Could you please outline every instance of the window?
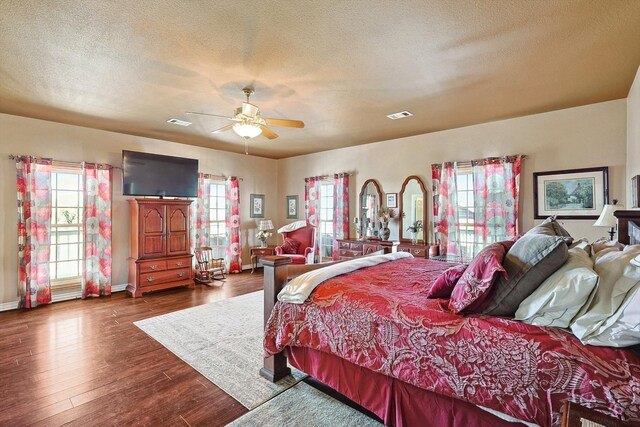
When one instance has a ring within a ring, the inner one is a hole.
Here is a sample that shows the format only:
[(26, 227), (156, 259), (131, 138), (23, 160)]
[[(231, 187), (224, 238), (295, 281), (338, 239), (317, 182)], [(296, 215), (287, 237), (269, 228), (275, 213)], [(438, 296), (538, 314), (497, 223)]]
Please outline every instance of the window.
[(456, 193), (458, 205), (457, 210), (460, 234), (459, 237), (459, 245), (461, 249), (461, 256), (465, 259), (472, 259), (477, 251), (483, 249), (476, 247), (474, 224), (474, 197), (473, 174), (471, 168), (460, 168), (459, 166), (456, 177), (456, 185), (457, 189)]
[(210, 237), (209, 241), (209, 245), (212, 249), (212, 256), (215, 258), (225, 258), (227, 242), (226, 231), (226, 213), (225, 182), (214, 182), (210, 184), (210, 205), (209, 209), (210, 227), (209, 233)]
[(83, 237), (84, 229), (83, 178), (80, 169), (70, 168), (59, 168), (54, 166), (51, 177), (52, 197), (51, 231), (50, 274), (52, 287), (80, 283), (83, 269), (84, 250)]
[(320, 215), (319, 228), (320, 248), (319, 261), (332, 260), (333, 244), (335, 238), (334, 221), (333, 223), (334, 213), (334, 186), (332, 182), (320, 182)]

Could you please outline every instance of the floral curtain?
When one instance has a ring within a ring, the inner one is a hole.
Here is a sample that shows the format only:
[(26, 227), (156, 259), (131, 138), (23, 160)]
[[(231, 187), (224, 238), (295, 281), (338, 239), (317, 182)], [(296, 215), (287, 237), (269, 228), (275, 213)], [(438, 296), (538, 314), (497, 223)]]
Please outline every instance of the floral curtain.
[(320, 187), (321, 177), (310, 177), (305, 179), (305, 208), (306, 218), (310, 224), (316, 227), (315, 232), (316, 231), (314, 252), (317, 260), (320, 256), (320, 236), (319, 232), (320, 210)]
[(109, 165), (85, 163), (83, 169), (84, 186), (83, 190), (84, 206), (84, 230), (85, 256), (83, 262), (82, 297), (110, 295), (112, 279), (111, 275), (112, 261), (111, 243), (112, 237), (111, 203), (112, 197), (112, 169)]
[(210, 176), (200, 173), (198, 183), (198, 195), (196, 200), (191, 206), (191, 253), (194, 253), (196, 247), (208, 246), (210, 241), (210, 212), (210, 198), (211, 180)]
[(226, 181), (226, 218), (227, 240), (228, 244), (226, 252), (227, 258), (227, 271), (230, 273), (242, 273), (242, 259), (241, 261), (242, 248), (240, 238), (241, 231), (240, 210), (239, 212), (240, 198), (239, 181), (237, 177), (229, 177)]
[(498, 158), (489, 158), (472, 162), (473, 170), (474, 194), (474, 214), (475, 254), (488, 244), (505, 240), (515, 237), (518, 231), (519, 186), (522, 156), (517, 155)]
[(435, 232), (436, 238), (440, 243), (440, 254), (461, 256), (460, 237), (460, 227), (458, 215), (457, 189), (456, 185), (457, 165), (455, 162), (446, 162), (441, 165), (432, 165), (432, 179), (438, 183), (437, 194), (437, 207), (435, 202), (434, 204)]
[[(344, 173), (334, 175), (334, 205), (333, 226), (335, 234), (335, 239), (349, 239), (349, 175)], [(338, 253), (337, 241), (334, 239), (333, 246), (333, 259), (338, 260)]]
[(50, 160), (43, 160), (30, 157), (16, 157), (17, 177), (16, 181), (18, 212), (18, 252), (19, 264), (18, 279), (20, 300), (19, 307), (24, 308), (31, 308), (51, 302), (51, 294), (49, 272), (51, 215), (51, 178), (52, 166)]

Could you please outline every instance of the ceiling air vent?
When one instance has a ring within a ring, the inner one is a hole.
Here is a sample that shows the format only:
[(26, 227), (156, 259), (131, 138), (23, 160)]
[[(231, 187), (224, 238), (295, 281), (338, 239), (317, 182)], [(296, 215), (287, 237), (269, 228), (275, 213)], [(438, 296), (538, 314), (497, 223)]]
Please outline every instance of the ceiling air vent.
[(389, 118), (393, 120), (395, 120), (411, 116), (413, 115), (411, 112), (407, 111), (402, 111), (400, 112), (388, 115), (386, 116)]
[(188, 126), (192, 124), (192, 122), (190, 122), (178, 119), (172, 118), (166, 121), (169, 123), (181, 126)]

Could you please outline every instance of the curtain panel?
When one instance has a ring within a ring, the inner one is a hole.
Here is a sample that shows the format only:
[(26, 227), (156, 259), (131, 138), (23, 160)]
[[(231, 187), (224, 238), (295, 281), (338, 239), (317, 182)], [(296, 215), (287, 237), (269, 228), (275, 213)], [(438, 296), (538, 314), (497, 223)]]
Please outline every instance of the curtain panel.
[(316, 263), (321, 258), (320, 249), (320, 232), (319, 228), (320, 216), (320, 183), (322, 179), (321, 177), (310, 177), (305, 179), (305, 210), (306, 218), (315, 228), (314, 251), (316, 259)]
[(486, 245), (516, 237), (518, 229), (520, 176), (522, 156), (518, 155), (499, 158), (490, 158), (472, 161), (474, 189), (474, 228), (476, 253)]
[(460, 226), (458, 214), (457, 187), (456, 183), (457, 171), (457, 164), (454, 162), (446, 162), (441, 165), (434, 165), (432, 168), (432, 177), (434, 184), (438, 182), (437, 191), (437, 203), (434, 203), (435, 232), (436, 238), (439, 242), (440, 246), (440, 253), (444, 255), (452, 255), (461, 256), (460, 237)]
[(237, 177), (229, 177), (226, 181), (226, 218), (227, 239), (228, 245), (226, 250), (227, 260), (227, 271), (230, 273), (242, 273), (242, 258), (241, 260), (242, 249), (240, 237), (241, 233), (240, 207), (240, 196), (239, 181)]
[[(333, 226), (335, 234), (335, 239), (349, 239), (349, 233), (349, 173), (334, 174), (334, 205)], [(338, 261), (338, 245), (336, 240), (333, 241), (333, 259)]]
[(84, 228), (84, 236), (85, 254), (83, 262), (82, 289), (82, 298), (91, 297), (97, 297), (111, 294), (112, 274), (112, 253), (111, 249), (112, 233), (111, 205), (112, 199), (112, 166), (101, 164), (92, 164), (84, 163), (83, 168)]
[(51, 182), (52, 164), (51, 160), (17, 156), (15, 160), (16, 164), (17, 209), (18, 213), (18, 255), (19, 263), (18, 268), (19, 308), (31, 308), (51, 302), (51, 292), (49, 271), (52, 194)]
[(211, 180), (210, 176), (200, 173), (198, 180), (198, 195), (195, 201), (191, 206), (191, 253), (194, 253), (196, 247), (209, 246), (210, 238), (210, 198)]

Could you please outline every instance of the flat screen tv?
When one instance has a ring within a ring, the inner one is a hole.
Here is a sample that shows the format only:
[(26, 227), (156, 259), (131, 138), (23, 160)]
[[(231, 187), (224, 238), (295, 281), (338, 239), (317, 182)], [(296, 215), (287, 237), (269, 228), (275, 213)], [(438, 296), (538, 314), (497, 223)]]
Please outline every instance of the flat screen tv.
[(185, 158), (138, 152), (123, 150), (123, 195), (130, 196), (191, 197), (197, 197), (198, 189), (198, 160)]

